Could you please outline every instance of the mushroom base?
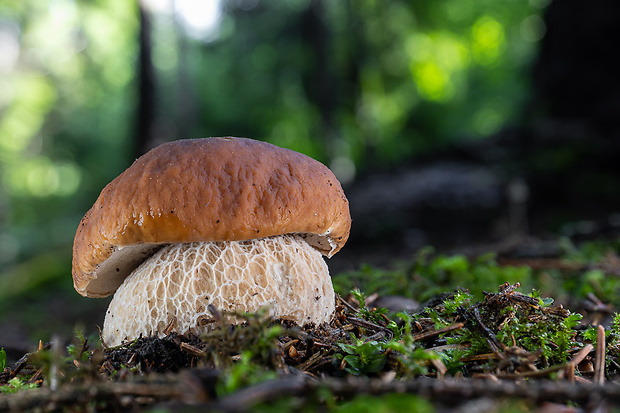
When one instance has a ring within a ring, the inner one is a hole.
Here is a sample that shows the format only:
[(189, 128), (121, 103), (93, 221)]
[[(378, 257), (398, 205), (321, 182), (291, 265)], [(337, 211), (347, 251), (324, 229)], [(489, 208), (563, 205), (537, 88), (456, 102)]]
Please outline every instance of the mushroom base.
[[(239, 312), (254, 312), (263, 307), (268, 307), (270, 316), (292, 318), (299, 324), (328, 322), (333, 313), (335, 297), (327, 266), (321, 254), (298, 236), (286, 235), (249, 241), (231, 242), (209, 242), (168, 245), (160, 250), (131, 273), (115, 293), (106, 314), (102, 336), (106, 346), (117, 346), (142, 335), (162, 335), (165, 328), (172, 322), (175, 332), (200, 334), (210, 330), (212, 316), (207, 307), (211, 303), (218, 311)], [(237, 322), (232, 316), (230, 322)]]

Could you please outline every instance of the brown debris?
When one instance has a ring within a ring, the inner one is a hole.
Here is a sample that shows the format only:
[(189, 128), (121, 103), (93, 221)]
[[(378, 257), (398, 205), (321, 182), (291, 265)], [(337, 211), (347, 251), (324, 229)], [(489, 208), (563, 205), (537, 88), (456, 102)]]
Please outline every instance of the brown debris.
[[(563, 390), (564, 400), (584, 400), (591, 396), (567, 386), (583, 386), (594, 382), (607, 393), (608, 387), (605, 383), (605, 330), (600, 326), (597, 347), (587, 343), (567, 350), (565, 361), (552, 363), (543, 356), (542, 350), (526, 350), (514, 336), (501, 336), (500, 331), (513, 323), (518, 313), (526, 313), (529, 323), (561, 320), (569, 316), (571, 312), (559, 306), (543, 307), (538, 299), (517, 292), (519, 283), (501, 285), (498, 293), (486, 293), (484, 301), (456, 313), (448, 320), (452, 323), (439, 329), (429, 310), (442, 311), (443, 300), (420, 311), (412, 321), (409, 342), (429, 353), (451, 350), (467, 351), (472, 347), (466, 342), (452, 344), (446, 339), (473, 331), (482, 336), (482, 346), (485, 342), (488, 350), (459, 359), (463, 369), (457, 372), (440, 358), (426, 359), (427, 379), (398, 380), (402, 373), (401, 355), (397, 351), (384, 350), (385, 368), (377, 374), (367, 374), (370, 379), (364, 386), (350, 378), (345, 359), (334, 357), (343, 353), (339, 344), (352, 343), (351, 334), (359, 343), (386, 342), (393, 338), (391, 319), (373, 309), (361, 309), (354, 299), (337, 298), (336, 314), (329, 325), (299, 327), (290, 320), (257, 321), (250, 318), (243, 328), (225, 325), (226, 316), (212, 308), (213, 320), (221, 325), (206, 337), (177, 335), (171, 323), (165, 338), (141, 337), (128, 346), (100, 351), (99, 360), (93, 352), (89, 363), (80, 360), (89, 347), (85, 341), (71, 367), (81, 372), (96, 365), (95, 374), (112, 377), (114, 384), (135, 384), (122, 392), (118, 386), (95, 386), (93, 400), (107, 395), (120, 404), (120, 398), (138, 403), (150, 404), (162, 400), (193, 400), (230, 411), (287, 394), (311, 394), (319, 384), (329, 382), (332, 393), (347, 397), (367, 391), (371, 394), (405, 391), (419, 392), (424, 388), (431, 394), (439, 395), (442, 390), (468, 398), (492, 384), (497, 394), (512, 396), (521, 392), (536, 400), (558, 401)], [(236, 392), (233, 396), (217, 399), (214, 384), (219, 378), (218, 362), (240, 360), (242, 351), (255, 336), (256, 328), (264, 329), (269, 326), (281, 328), (282, 333), (276, 338), (275, 348), (259, 361), (284, 378)], [(19, 374), (29, 378), (29, 383), (45, 384), (44, 370), (34, 364), (30, 353), (0, 374), (0, 385)], [(134, 382), (145, 377), (163, 377), (151, 373), (178, 372), (191, 367), (192, 371), (173, 376), (175, 383), (165, 390), (160, 384)], [(525, 390), (517, 386), (535, 380), (539, 383), (554, 382), (559, 385), (553, 394), (543, 394), (530, 386)], [(55, 400), (67, 400), (74, 390), (65, 393), (60, 392)], [(51, 346), (41, 344), (38, 352), (47, 351)], [(430, 377), (441, 379), (429, 382)]]

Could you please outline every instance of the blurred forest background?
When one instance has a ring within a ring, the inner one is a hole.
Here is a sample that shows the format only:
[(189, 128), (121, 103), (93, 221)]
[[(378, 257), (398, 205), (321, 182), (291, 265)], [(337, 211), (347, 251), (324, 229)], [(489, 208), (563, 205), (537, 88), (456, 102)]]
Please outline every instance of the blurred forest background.
[(329, 263), (340, 272), (370, 260), (382, 265), (394, 258), (407, 257), (424, 245), (453, 248), (554, 234), (573, 236), (613, 232), (620, 223), (620, 168), (620, 97), (617, 54), (619, 3), (611, 1), (489, 0), (406, 1), (342, 0), (0, 0), (0, 345), (9, 348), (13, 342), (48, 337), (53, 330), (70, 331), (76, 319), (101, 319), (108, 300), (84, 299), (73, 291), (70, 268), (72, 240), (78, 223), (105, 185), (148, 149), (169, 140), (210, 136), (241, 136), (261, 139), (308, 154), (330, 166), (343, 183), (350, 200), (354, 222), (350, 244)]

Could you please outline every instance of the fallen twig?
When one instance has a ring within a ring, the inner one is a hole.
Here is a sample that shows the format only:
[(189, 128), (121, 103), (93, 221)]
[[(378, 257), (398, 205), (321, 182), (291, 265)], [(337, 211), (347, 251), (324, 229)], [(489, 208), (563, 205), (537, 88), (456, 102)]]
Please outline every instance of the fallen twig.
[(605, 328), (601, 325), (599, 325), (597, 331), (596, 359), (595, 363), (594, 382), (596, 384), (602, 385), (605, 381)]
[(179, 400), (187, 393), (179, 381), (174, 382), (150, 383), (101, 383), (78, 386), (61, 386), (55, 391), (49, 388), (43, 388), (24, 391), (14, 394), (0, 394), (0, 411), (13, 411), (18, 412), (37, 409), (62, 411), (71, 406), (85, 406), (90, 405), (95, 401), (105, 402), (111, 405), (120, 404), (121, 396), (129, 406), (139, 400), (151, 404), (157, 401)]
[(573, 356), (571, 360), (575, 365), (579, 365), (585, 358), (594, 348), (595, 347), (591, 344), (587, 344), (578, 352)]
[(445, 333), (453, 331), (460, 329), (464, 327), (464, 323), (461, 322), (448, 326), (442, 328), (429, 331), (425, 331), (412, 335), (413, 341), (418, 341), (423, 340)]
[[(390, 393), (405, 393), (422, 395), (426, 398), (440, 402), (450, 400), (471, 400), (482, 397), (500, 398), (505, 397), (525, 399), (533, 403), (551, 402), (564, 403), (568, 400), (578, 403), (593, 405), (604, 399), (611, 403), (620, 403), (620, 386), (609, 384), (597, 386), (582, 382), (572, 383), (565, 381), (551, 381), (543, 380), (531, 385), (526, 382), (501, 381), (496, 379), (504, 375), (496, 375), (495, 379), (490, 376), (485, 379), (457, 380), (450, 379), (442, 380), (423, 378), (407, 381), (388, 381), (380, 379), (359, 379), (350, 377), (346, 379), (332, 379), (316, 380), (309, 377), (293, 376), (274, 380), (241, 390), (214, 403), (202, 406), (225, 412), (249, 411), (257, 404), (271, 401), (283, 395), (302, 397), (308, 400), (318, 400), (317, 391), (322, 388), (328, 389), (332, 395), (342, 398), (348, 398), (362, 394), (378, 395)], [(554, 366), (553, 371), (567, 367), (564, 365)], [(547, 374), (552, 371), (544, 370)]]

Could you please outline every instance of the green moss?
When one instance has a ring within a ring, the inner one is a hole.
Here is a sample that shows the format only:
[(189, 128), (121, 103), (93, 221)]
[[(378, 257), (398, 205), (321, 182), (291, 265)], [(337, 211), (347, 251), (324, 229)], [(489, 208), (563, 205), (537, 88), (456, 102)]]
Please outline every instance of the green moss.
[(436, 411), (432, 404), (428, 401), (417, 395), (405, 394), (387, 394), (379, 396), (365, 395), (358, 395), (351, 400), (336, 407), (332, 411), (336, 413), (395, 413), (408, 412), (431, 413)]
[(6, 385), (0, 386), (0, 393), (10, 394), (25, 390), (33, 389), (37, 387), (37, 385), (33, 383), (28, 383), (19, 377), (15, 377), (10, 379)]
[(415, 260), (408, 262), (397, 262), (392, 269), (383, 269), (365, 265), (358, 270), (342, 274), (334, 278), (334, 285), (337, 292), (341, 294), (346, 294), (351, 290), (357, 288), (364, 291), (369, 291), (383, 295), (399, 295), (409, 297), (421, 301), (425, 301), (443, 292), (453, 290), (460, 286), (466, 288), (475, 299), (482, 299), (484, 291), (494, 286), (507, 282), (513, 283), (518, 281), (526, 288), (533, 288), (532, 270), (528, 267), (501, 266), (496, 262), (494, 254), (488, 254), (473, 260), (469, 259), (462, 255), (448, 256), (439, 254), (433, 257), (433, 248), (426, 248), (419, 252)]

